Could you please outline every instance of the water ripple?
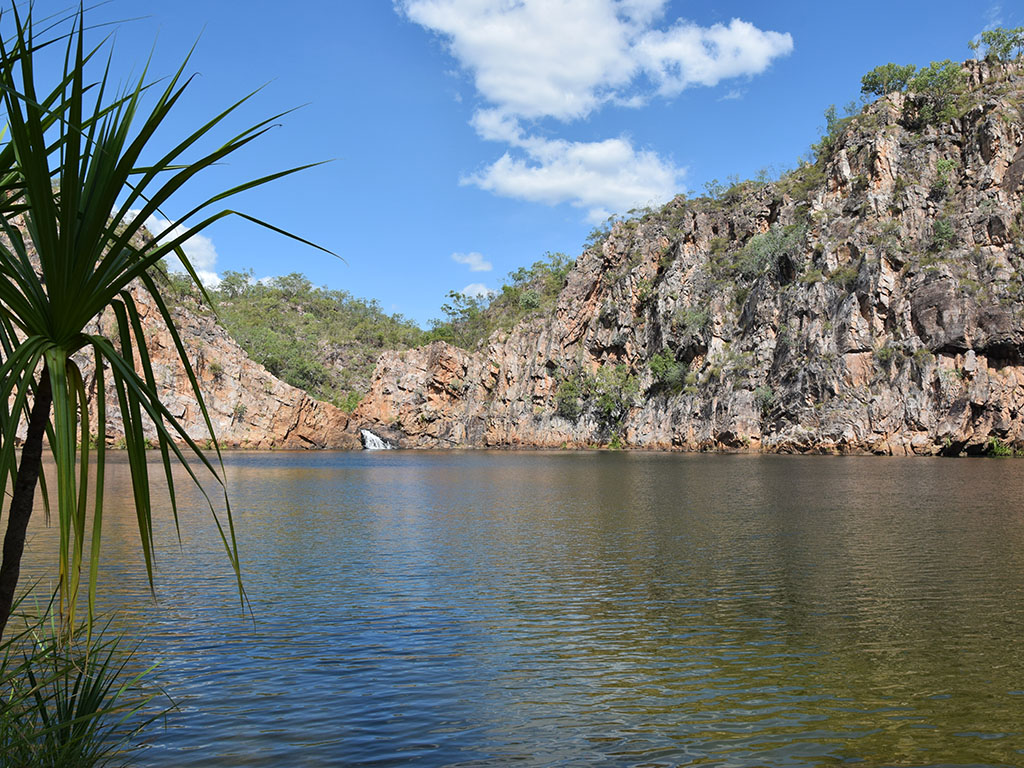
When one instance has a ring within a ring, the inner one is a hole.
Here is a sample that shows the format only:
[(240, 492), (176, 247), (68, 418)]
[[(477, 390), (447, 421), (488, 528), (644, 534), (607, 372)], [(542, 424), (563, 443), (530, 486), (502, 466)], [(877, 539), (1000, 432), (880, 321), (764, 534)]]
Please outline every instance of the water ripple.
[[(212, 521), (195, 494), (182, 493), (182, 549), (167, 515), (160, 516), (157, 602), (149, 600), (124, 467), (114, 462), (104, 551), (106, 607), (119, 609), (119, 628), (144, 641), (140, 663), (159, 663), (156, 676), (178, 703), (165, 728), (153, 731), (140, 763), (147, 766), (424, 765), (620, 766), (1017, 765), (1024, 763), (1024, 652), (1024, 520), (1017, 512), (1016, 462), (608, 454), (394, 453), (234, 454), (226, 459), (252, 616), (243, 611)], [(46, 575), (55, 532), (38, 525), (31, 532), (29, 573)]]

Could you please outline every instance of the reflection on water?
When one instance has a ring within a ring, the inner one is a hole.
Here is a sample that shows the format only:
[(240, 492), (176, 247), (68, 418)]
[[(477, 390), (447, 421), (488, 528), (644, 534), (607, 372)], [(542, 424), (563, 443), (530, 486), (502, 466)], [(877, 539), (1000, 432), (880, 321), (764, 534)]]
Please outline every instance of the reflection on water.
[[(165, 728), (153, 731), (141, 763), (154, 766), (305, 766), (371, 764), (478, 765), (483, 763), (736, 766), (1024, 764), (1024, 534), (1019, 461), (577, 453), (395, 453), (235, 454), (226, 460), (253, 619), (243, 613), (217, 530), (194, 494), (183, 503), (180, 551), (169, 515), (160, 515), (156, 604), (149, 598), (124, 466), (114, 466), (109, 488), (122, 505), (107, 512), (104, 587), (126, 630), (146, 638), (143, 653), (180, 706)], [(36, 575), (46, 574), (45, 550), (56, 533), (37, 523), (29, 546)]]

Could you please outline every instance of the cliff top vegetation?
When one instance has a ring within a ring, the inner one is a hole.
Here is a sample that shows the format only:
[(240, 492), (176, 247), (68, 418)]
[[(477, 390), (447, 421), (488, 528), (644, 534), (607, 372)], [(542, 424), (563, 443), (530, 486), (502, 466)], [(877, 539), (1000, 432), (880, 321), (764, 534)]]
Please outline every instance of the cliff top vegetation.
[[(258, 281), (251, 270), (246, 272), (226, 271), (219, 285), (209, 291), (218, 319), (232, 337), (253, 360), (267, 368), (272, 374), (322, 400), (351, 411), (367, 389), (379, 354), (384, 349), (406, 349), (423, 343), (424, 333), (414, 322), (396, 314), (387, 314), (377, 301), (357, 298), (346, 291), (318, 287), (299, 272)], [(165, 271), (166, 279), (173, 285), (177, 301), (194, 310), (200, 310), (199, 296), (188, 277)]]
[(474, 349), (486, 341), (491, 334), (498, 330), (509, 330), (524, 318), (550, 312), (553, 308), (575, 261), (565, 254), (548, 252), (544, 258), (510, 273), (499, 291), (489, 295), (473, 296), (454, 291), (448, 293), (449, 302), (440, 307), (446, 318), (433, 320), (430, 329), (424, 338), (425, 342), (441, 340), (465, 349)]

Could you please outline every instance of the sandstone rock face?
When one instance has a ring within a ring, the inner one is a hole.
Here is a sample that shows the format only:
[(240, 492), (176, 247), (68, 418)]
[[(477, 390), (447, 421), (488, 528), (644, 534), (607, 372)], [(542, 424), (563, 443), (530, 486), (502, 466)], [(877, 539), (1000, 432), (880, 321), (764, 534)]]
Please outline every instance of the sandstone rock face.
[(994, 440), (1024, 446), (1024, 123), (1024, 74), (1018, 64), (967, 63), (968, 76), (980, 88), (962, 119), (923, 128), (914, 122), (914, 97), (897, 94), (882, 99), (845, 127), (827, 161), (773, 184), (744, 184), (714, 201), (677, 199), (658, 212), (616, 226), (604, 242), (580, 255), (551, 316), (529, 319), (470, 353), (439, 342), (424, 348), (381, 356), (370, 393), (354, 418), (407, 447), (549, 447), (596, 445), (614, 441), (637, 448), (910, 454), (981, 453)]
[[(261, 366), (253, 362), (216, 322), (213, 316), (179, 308), (174, 311), (177, 328), (187, 350), (202, 391), (216, 435), (222, 446), (253, 449), (360, 448), (358, 436), (351, 431), (348, 415), (334, 406), (313, 399), (300, 390), (276, 378)], [(179, 362), (174, 343), (151, 300), (143, 290), (135, 290), (134, 294), (147, 336), (147, 346), (164, 403), (193, 439), (203, 445), (210, 437), (183, 366)], [(123, 433), (113, 387), (106, 388), (108, 420), (106, 440), (116, 444)], [(99, 324), (108, 336), (115, 337), (116, 327), (112, 314), (99, 318)], [(95, 393), (94, 370), (82, 366), (87, 383)]]

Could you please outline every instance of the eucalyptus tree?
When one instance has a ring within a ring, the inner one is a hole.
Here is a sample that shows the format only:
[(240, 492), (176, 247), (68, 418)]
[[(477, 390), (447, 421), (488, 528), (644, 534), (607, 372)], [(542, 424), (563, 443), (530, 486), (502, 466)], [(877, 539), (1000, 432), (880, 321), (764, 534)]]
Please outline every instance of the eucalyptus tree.
[[(146, 330), (132, 291), (141, 291), (167, 328), (212, 438), (213, 428), (188, 355), (153, 269), (162, 258), (176, 254), (193, 280), (200, 282), (181, 247), (189, 238), (223, 217), (237, 216), (303, 242), (308, 242), (225, 205), (233, 196), (307, 167), (292, 168), (244, 182), (191, 204), (182, 216), (166, 217), (162, 207), (181, 198), (197, 175), (261, 137), (281, 115), (256, 123), (209, 149), (213, 136), (253, 93), (230, 105), (175, 142), (157, 148), (154, 136), (180, 104), (191, 80), (185, 73), (189, 57), (165, 82), (152, 79), (147, 70), (124, 86), (114, 87), (110, 40), (87, 46), (85, 14), (81, 11), (43, 29), (13, 2), (0, 19), (0, 95), (7, 125), (0, 154), (0, 491), (10, 496), (0, 572), (0, 636), (10, 614), (46, 445), (52, 454), (53, 477), (41, 483), (48, 514), (54, 494), (60, 549), (56, 554), (62, 607), (73, 625), (76, 595), (87, 580), (89, 620), (93, 612), (102, 531), (107, 393), (110, 389), (123, 426), (142, 551), (152, 587), (154, 544), (149, 470), (144, 429), (152, 423), (176, 525), (178, 516), (173, 471), (176, 464), (202, 489), (200, 473), (208, 473), (224, 489), (219, 447), (208, 456), (163, 404), (146, 346)], [(213, 499), (206, 496), (242, 593), (235, 534), (225, 493), (225, 512), (218, 517)], [(62, 53), (62, 75), (52, 87), (42, 89), (36, 79), (42, 57)], [(94, 418), (90, 419), (89, 394), (79, 361), (85, 357), (95, 366)], [(95, 330), (90, 321), (106, 311), (117, 329), (108, 337)], [(146, 232), (145, 223), (154, 213), (171, 219), (173, 225), (157, 233)], [(16, 447), (19, 426), (27, 425), (19, 459)]]
[(883, 96), (891, 93), (904, 91), (916, 71), (916, 66), (911, 64), (902, 66), (892, 63), (888, 63), (874, 68), (863, 76), (861, 82), (861, 90), (862, 94)]
[(1024, 53), (1024, 26), (1013, 28), (998, 27), (991, 29), (985, 30), (975, 39), (968, 43), (968, 47), (977, 54), (984, 48), (986, 59), (1005, 62)]

